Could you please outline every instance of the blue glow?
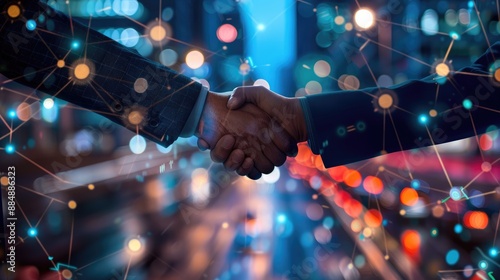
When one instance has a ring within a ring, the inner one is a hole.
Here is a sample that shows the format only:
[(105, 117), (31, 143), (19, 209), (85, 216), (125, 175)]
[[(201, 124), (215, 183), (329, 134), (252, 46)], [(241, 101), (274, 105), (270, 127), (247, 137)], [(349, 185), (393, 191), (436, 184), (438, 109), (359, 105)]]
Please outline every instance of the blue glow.
[(28, 235), (31, 237), (36, 237), (38, 233), (37, 229), (35, 228), (30, 228), (28, 231)]
[(266, 30), (265, 29), (265, 25), (263, 24), (258, 24), (257, 26), (257, 30), (260, 31)]
[(416, 179), (415, 179), (411, 181), (411, 187), (415, 189), (419, 189), (420, 185), (420, 181)]
[(428, 117), (425, 115), (420, 115), (419, 118), (419, 122), (422, 124), (426, 124), (428, 121)]
[(473, 105), (472, 101), (469, 99), (464, 99), (462, 104), (464, 108), (468, 110), (472, 109)]
[(463, 228), (464, 227), (460, 224), (456, 224), (454, 227), (454, 231), (456, 234), (460, 234), (462, 232)]
[(461, 199), (462, 198), (462, 194), (461, 190), (457, 187), (452, 187), (450, 191), (450, 197), (452, 200), (457, 201)]
[(74, 41), (72, 44), (72, 48), (74, 49), (78, 49), (80, 47), (80, 43), (78, 41)]
[(498, 254), (498, 250), (495, 248), (491, 248), (489, 251), (489, 255), (492, 257), (496, 257)]
[(132, 137), (129, 143), (129, 147), (132, 153), (137, 154), (141, 154), (146, 150), (146, 146), (147, 144), (145, 140), (142, 136), (138, 135), (137, 135), (133, 137)]
[(474, 0), (473, 2), (472, 0), (468, 2), (468, 6), (470, 9), (474, 8)]
[(279, 214), (277, 217), (277, 221), (280, 223), (282, 223), (286, 222), (287, 219), (285, 215), (283, 214)]
[(446, 255), (446, 263), (449, 265), (455, 265), (458, 261), (460, 256), (458, 251), (455, 249), (453, 249), (449, 251), (448, 252)]
[(15, 110), (9, 110), (8, 115), (10, 118), (15, 118), (16, 116), (17, 115)]
[(26, 26), (27, 30), (32, 31), (36, 29), (37, 25), (35, 21), (36, 20), (31, 19), (26, 22)]
[(15, 148), (12, 144), (8, 144), (5, 149), (5, 151), (9, 154), (13, 154), (15, 152)]
[(332, 217), (325, 217), (323, 221), (323, 227), (325, 227), (327, 229), (331, 229), (334, 225), (334, 221)]
[(455, 40), (460, 40), (461, 38), (460, 34), (459, 34), (456, 32), (450, 32), (450, 34), (449, 34), (452, 39)]
[(484, 270), (486, 270), (488, 268), (488, 264), (485, 260), (481, 260), (481, 262), (480, 260), (478, 264), (479, 268), (479, 269)]

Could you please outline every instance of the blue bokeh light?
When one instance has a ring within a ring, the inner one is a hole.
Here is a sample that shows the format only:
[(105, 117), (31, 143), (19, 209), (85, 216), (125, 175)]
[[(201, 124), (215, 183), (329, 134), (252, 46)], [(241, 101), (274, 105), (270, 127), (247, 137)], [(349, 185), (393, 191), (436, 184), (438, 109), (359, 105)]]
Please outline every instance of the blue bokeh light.
[(31, 19), (26, 22), (26, 26), (27, 30), (32, 31), (36, 29), (37, 25), (35, 20)]
[(14, 145), (10, 144), (8, 144), (5, 149), (5, 151), (9, 154), (13, 154), (15, 152), (15, 148)]
[(456, 224), (454, 227), (454, 231), (456, 234), (460, 234), (462, 232), (463, 228), (464, 227), (460, 224)]
[(28, 235), (31, 237), (36, 237), (38, 233), (37, 229), (35, 228), (30, 228), (28, 231)]

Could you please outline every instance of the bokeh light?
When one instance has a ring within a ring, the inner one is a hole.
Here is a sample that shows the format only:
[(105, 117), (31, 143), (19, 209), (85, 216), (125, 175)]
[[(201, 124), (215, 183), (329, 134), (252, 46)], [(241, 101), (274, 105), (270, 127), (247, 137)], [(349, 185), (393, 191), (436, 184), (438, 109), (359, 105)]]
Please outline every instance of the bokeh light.
[(196, 69), (200, 68), (203, 64), (205, 60), (204, 56), (201, 52), (194, 50), (195, 51), (190, 51), (186, 56), (186, 64), (192, 69)]
[(132, 137), (129, 143), (129, 147), (132, 153), (137, 154), (142, 154), (146, 149), (146, 141), (142, 136), (138, 135), (137, 135), (133, 137)]
[(236, 29), (233, 25), (229, 24), (222, 24), (217, 30), (216, 35), (217, 33), (217, 38), (222, 42), (227, 43), (231, 43), (235, 41), (238, 36), (238, 33)]
[(375, 18), (374, 14), (371, 10), (364, 8), (358, 10), (355, 14), (354, 19), (357, 26), (361, 29), (368, 29), (374, 25)]
[(403, 205), (410, 206), (414, 206), (418, 201), (419, 196), (416, 190), (412, 188), (408, 188), (408, 187), (402, 190), (400, 194), (400, 200)]

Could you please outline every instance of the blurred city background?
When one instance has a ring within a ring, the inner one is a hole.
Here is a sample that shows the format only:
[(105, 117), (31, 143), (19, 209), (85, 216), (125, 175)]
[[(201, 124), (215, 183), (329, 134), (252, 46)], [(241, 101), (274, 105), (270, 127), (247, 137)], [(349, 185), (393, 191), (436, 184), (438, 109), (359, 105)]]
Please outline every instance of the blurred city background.
[[(16, 166), (18, 221), (17, 266), (35, 265), (43, 272), (58, 270), (62, 279), (366, 279), (500, 279), (498, 228), (500, 192), (500, 168), (495, 164), (500, 155), (500, 142), (495, 119), (485, 135), (430, 148), (386, 155), (363, 162), (325, 169), (320, 157), (313, 155), (305, 143), (301, 144), (298, 156), (257, 181), (242, 178), (211, 162), (209, 153), (198, 151), (195, 138), (181, 139), (168, 148), (158, 146), (94, 113), (40, 93), (40, 100), (24, 99), (31, 90), (0, 77), (0, 114), (7, 123), (0, 126), (0, 172), (7, 172), (7, 166)], [(387, 87), (443, 71), (437, 65), (445, 64), (450, 72), (469, 65), (499, 38), (500, 30), (498, 1), (350, 0), (346, 1), (288, 0), (49, 0), (50, 5), (84, 24), (92, 18), (91, 27), (146, 57), (181, 72), (217, 92), (229, 91), (240, 85), (262, 85), (285, 96), (301, 96), (378, 86)], [(2, 206), (6, 205), (6, 178), (2, 177)], [(447, 174), (454, 186), (450, 192)]]

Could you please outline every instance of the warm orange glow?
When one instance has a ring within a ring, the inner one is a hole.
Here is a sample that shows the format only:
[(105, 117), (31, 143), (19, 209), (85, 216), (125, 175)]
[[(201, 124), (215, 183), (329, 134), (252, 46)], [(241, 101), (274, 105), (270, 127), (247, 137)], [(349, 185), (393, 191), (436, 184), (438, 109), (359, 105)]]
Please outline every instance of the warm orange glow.
[(345, 203), (351, 198), (350, 194), (344, 191), (339, 191), (339, 193), (335, 196), (334, 197), (334, 201), (336, 205), (343, 208)]
[(322, 160), (321, 156), (315, 156), (315, 160), (314, 161), (316, 168), (320, 170), (325, 171), (326, 169)]
[(483, 151), (486, 151), (491, 149), (493, 145), (493, 141), (490, 135), (486, 134), (482, 134), (484, 135), (481, 135), (479, 143), (480, 147)]
[(19, 6), (14, 4), (8, 7), (7, 12), (8, 16), (12, 18), (16, 18), (20, 16), (21, 12), (21, 10)]
[(407, 206), (411, 206), (415, 205), (418, 201), (418, 193), (413, 188), (409, 188), (407, 187), (402, 190), (400, 194), (400, 199), (401, 203)]
[(344, 204), (344, 209), (347, 215), (348, 215), (353, 218), (356, 218), (360, 216), (363, 210), (363, 206), (358, 200), (354, 199), (351, 199)]
[(378, 194), (382, 193), (384, 186), (382, 181), (378, 177), (372, 176), (367, 176), (364, 181), (363, 184), (364, 189), (369, 193), (377, 195)]
[(480, 211), (469, 211), (467, 212), (466, 212), (463, 218), (464, 222), (464, 225), (469, 228), (476, 229), (484, 229), (487, 227), (489, 220), (488, 216), (484, 212)]
[(358, 233), (356, 232), (360, 232), (362, 228), (362, 224), (360, 220), (358, 219), (354, 219), (351, 223), (351, 229), (352, 231)]
[(361, 174), (356, 170), (349, 170), (344, 173), (344, 177), (343, 179), (346, 185), (350, 186), (351, 187), (357, 187), (361, 184), (362, 180)]
[(329, 174), (332, 178), (333, 179), (338, 182), (343, 182), (344, 174), (348, 169), (344, 166), (338, 166), (336, 167), (328, 168), (328, 172)]
[(368, 226), (373, 228), (378, 227), (382, 224), (382, 215), (378, 210), (374, 209), (370, 209), (365, 213), (364, 220), (367, 225)]
[(296, 157), (297, 162), (302, 163), (309, 161), (312, 155), (312, 153), (310, 149), (307, 145), (303, 145), (299, 144), (298, 147), (298, 153)]
[(420, 236), (418, 232), (414, 230), (405, 230), (401, 236), (401, 242), (404, 248), (409, 251), (413, 252), (419, 250), (420, 244), (421, 244), (421, 240)]

